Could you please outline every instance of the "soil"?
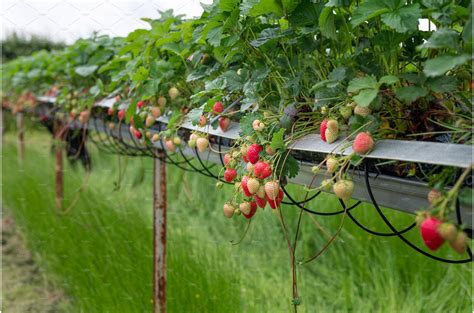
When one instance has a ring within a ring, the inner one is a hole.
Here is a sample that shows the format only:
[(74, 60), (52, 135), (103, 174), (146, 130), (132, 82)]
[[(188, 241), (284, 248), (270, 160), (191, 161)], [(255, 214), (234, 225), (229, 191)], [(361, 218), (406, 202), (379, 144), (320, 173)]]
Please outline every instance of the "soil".
[(2, 282), (0, 292), (2, 299), (1, 307), (3, 312), (10, 313), (43, 312), (68, 312), (70, 307), (70, 303), (63, 291), (56, 287), (43, 271), (36, 263), (31, 252), (25, 247), (25, 241), (18, 228), (11, 217), (5, 216), (2, 219), (2, 243), (1, 247), (2, 259)]

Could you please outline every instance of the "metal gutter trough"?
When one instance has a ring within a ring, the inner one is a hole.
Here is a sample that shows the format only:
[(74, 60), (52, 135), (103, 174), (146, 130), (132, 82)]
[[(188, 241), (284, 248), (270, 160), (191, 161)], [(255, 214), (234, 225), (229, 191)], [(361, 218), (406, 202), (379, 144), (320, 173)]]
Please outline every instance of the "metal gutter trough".
[[(413, 180), (370, 172), (366, 173), (363, 169), (354, 169), (353, 179), (355, 186), (353, 198), (365, 202), (373, 202), (366, 184), (366, 175), (373, 195), (379, 205), (385, 207), (413, 214), (428, 207), (427, 194), (430, 190), (426, 183)], [(416, 163), (467, 168), (472, 162), (472, 146), (456, 144), (399, 140), (378, 140), (375, 149), (365, 158), (369, 160), (395, 160)], [(136, 155), (150, 155), (150, 149), (133, 137), (130, 133), (127, 126), (123, 125), (117, 129), (109, 130), (101, 118), (91, 118), (88, 128), (118, 139), (118, 143), (127, 146), (131, 149), (137, 149)], [(331, 153), (348, 155), (352, 152), (350, 147), (342, 151), (341, 142), (337, 141), (331, 144), (324, 142), (314, 133), (294, 142), (291, 148), (294, 152), (307, 152), (327, 154)], [(220, 144), (221, 139), (234, 140), (239, 137), (239, 124), (233, 121), (226, 132), (208, 126), (202, 127), (192, 125), (190, 121), (186, 121), (181, 125), (182, 129), (205, 132), (219, 139)], [(313, 188), (319, 185), (324, 176), (323, 172), (314, 178), (310, 168), (315, 164), (308, 160), (300, 160), (300, 173), (289, 182), (308, 186), (312, 183)], [(214, 151), (227, 147), (220, 145), (201, 154), (186, 146), (180, 149), (179, 154), (192, 158), (199, 157), (200, 163), (222, 163), (222, 155)], [(471, 207), (460, 206), (460, 222), (471, 230), (473, 217)], [(165, 128), (168, 121), (167, 116), (156, 119), (161, 128), (153, 128), (149, 131), (153, 134)], [(109, 98), (96, 103), (95, 107), (110, 108), (115, 102), (114, 98)], [(51, 97), (38, 97), (38, 101), (48, 103), (54, 103), (55, 99)], [(161, 141), (154, 143), (154, 148), (161, 150), (166, 149)], [(168, 155), (173, 155), (170, 151)]]

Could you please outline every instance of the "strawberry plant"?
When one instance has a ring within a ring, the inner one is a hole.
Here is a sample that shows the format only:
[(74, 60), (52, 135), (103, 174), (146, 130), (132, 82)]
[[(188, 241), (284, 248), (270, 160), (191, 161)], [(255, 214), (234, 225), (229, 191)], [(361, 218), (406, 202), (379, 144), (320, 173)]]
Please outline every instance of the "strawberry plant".
[[(223, 206), (226, 218), (242, 216), (249, 220), (268, 204), (278, 215), (285, 195), (283, 189), (289, 180), (299, 174), (299, 160), (292, 151), (292, 146), (299, 140), (315, 134), (321, 144), (336, 149), (339, 153), (313, 158), (312, 174), (324, 176), (318, 186), (307, 186), (308, 191), (333, 191), (345, 206), (355, 192), (352, 173), (377, 146), (377, 141), (383, 139), (400, 139), (472, 145), (472, 4), (467, 1), (415, 1), (348, 0), (312, 2), (308, 1), (247, 1), (221, 0), (205, 6), (201, 18), (185, 19), (166, 10), (158, 20), (143, 19), (151, 28), (134, 30), (125, 38), (98, 36), (77, 42), (64, 50), (38, 53), (2, 65), (5, 106), (18, 110), (36, 105), (35, 95), (57, 96), (58, 119), (78, 120), (84, 124), (90, 119), (93, 104), (100, 98), (115, 97), (115, 103), (107, 112), (106, 119), (112, 129), (115, 123), (126, 124), (138, 143), (150, 146), (162, 139), (168, 152), (179, 151), (184, 145), (178, 134), (184, 123), (189, 122), (199, 128), (188, 135), (187, 145), (201, 154), (214, 149), (210, 129), (228, 132), (234, 121), (239, 123), (239, 138), (233, 141), (223, 157), (224, 168), (219, 175), (226, 183), (234, 183), (235, 194)], [(377, 166), (377, 170), (391, 175), (424, 181), (434, 188), (427, 196), (430, 206), (417, 217), (422, 237), (428, 248), (436, 251), (446, 240), (456, 252), (465, 252), (467, 245), (465, 232), (449, 220), (458, 199), (464, 201), (471, 196), (463, 196), (463, 185), (473, 166), (460, 175), (455, 168), (437, 166), (427, 167), (410, 165), (405, 162), (389, 161)], [(291, 244), (283, 217), (279, 215), (295, 268), (295, 243)], [(168, 120), (167, 129), (156, 133), (155, 124), (161, 116)], [(294, 304), (299, 303), (298, 293), (294, 290)], [(421, 21), (430, 27), (421, 28)]]

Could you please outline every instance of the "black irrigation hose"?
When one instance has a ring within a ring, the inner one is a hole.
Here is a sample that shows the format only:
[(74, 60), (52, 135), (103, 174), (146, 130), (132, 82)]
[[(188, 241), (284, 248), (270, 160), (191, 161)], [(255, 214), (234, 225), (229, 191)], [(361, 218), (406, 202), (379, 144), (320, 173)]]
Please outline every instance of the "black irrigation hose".
[[(153, 154), (148, 154), (149, 151), (145, 145), (145, 147), (141, 146), (140, 147), (140, 142), (137, 143), (137, 141), (134, 134), (133, 134), (129, 131), (128, 131), (131, 141), (133, 144), (132, 149), (135, 149), (142, 152), (142, 155), (145, 156), (153, 157)], [(143, 133), (142, 136), (145, 136)], [(121, 132), (120, 133), (121, 135)]]
[(216, 165), (214, 163), (212, 167), (206, 167), (201, 158), (197, 149), (197, 147), (194, 148), (195, 152), (195, 153), (199, 162), (205, 171), (211, 175), (210, 177), (212, 177), (218, 179), (218, 176), (214, 175), (209, 169)]
[(222, 143), (221, 141), (222, 137), (218, 136), (217, 138), (218, 142), (218, 148), (219, 156), (221, 163), (222, 166), (225, 167), (224, 161), (222, 155), (221, 147)]
[[(399, 234), (403, 234), (403, 233), (407, 232), (417, 225), (414, 223), (410, 225), (402, 230), (397, 232), (383, 233), (375, 231), (372, 230), (363, 225), (350, 213), (349, 208), (347, 213), (350, 219), (359, 227), (365, 231), (373, 235), (385, 237), (395, 236)], [(344, 203), (340, 198), (339, 201), (342, 207), (345, 208), (345, 204)]]
[(216, 177), (212, 176), (205, 172), (205, 169), (199, 169), (192, 164), (190, 159), (187, 158), (184, 153), (182, 149), (180, 147), (179, 149), (180, 153), (183, 158), (188, 165), (192, 168), (194, 172), (199, 173), (207, 177), (215, 178)]
[[(119, 126), (118, 133), (118, 137), (119, 143), (127, 149), (127, 150), (134, 151), (133, 153), (135, 153), (135, 151), (139, 151), (143, 152), (140, 154), (143, 156), (148, 156), (147, 154), (143, 153), (144, 148), (137, 147), (133, 139), (133, 134), (129, 133), (130, 136), (135, 146), (132, 146), (126, 143), (123, 138), (122, 135), (122, 124), (120, 121)], [(137, 156), (139, 155), (138, 153)]]
[[(281, 201), (281, 203), (289, 205), (296, 205), (303, 209), (305, 209), (299, 205), (304, 204), (316, 198), (321, 192), (322, 191), (318, 191), (317, 193), (310, 197), (302, 201), (297, 201), (292, 198), (286, 190), (284, 186), (282, 186), (282, 189), (287, 196), (290, 201)], [(331, 215), (335, 215), (333, 214), (328, 214)], [(339, 214), (338, 212), (337, 214)]]
[[(111, 129), (107, 130), (107, 127), (105, 127), (105, 123), (103, 123), (103, 128), (104, 132), (106, 135), (105, 137), (109, 145), (113, 147), (117, 153), (125, 155), (137, 156), (136, 152), (132, 154), (121, 145), (116, 142), (116, 138), (113, 134)], [(98, 131), (99, 128), (97, 125), (97, 120), (95, 120), (95, 126)], [(100, 131), (97, 132), (100, 133)]]
[(369, 168), (367, 160), (365, 162), (365, 181), (368, 193), (371, 200), (375, 208), (385, 223), (396, 235), (398, 237), (406, 244), (416, 251), (432, 259), (446, 263), (457, 264), (472, 262), (472, 254), (469, 254), (469, 259), (457, 260), (451, 260), (439, 257), (436, 256), (424, 251), (416, 246), (411, 242), (407, 239), (400, 233), (397, 230), (390, 222), (384, 214), (378, 205), (376, 200), (372, 192), (369, 179)]

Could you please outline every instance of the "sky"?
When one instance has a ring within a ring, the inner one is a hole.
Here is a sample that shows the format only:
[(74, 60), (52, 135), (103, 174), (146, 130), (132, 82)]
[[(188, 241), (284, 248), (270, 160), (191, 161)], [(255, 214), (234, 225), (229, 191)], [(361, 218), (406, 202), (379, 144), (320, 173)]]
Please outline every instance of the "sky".
[(212, 0), (110, 0), (97, 1), (87, 0), (0, 0), (1, 31), (0, 36), (3, 40), (8, 33), (15, 31), (26, 35), (31, 34), (45, 35), (55, 40), (71, 43), (80, 38), (87, 38), (95, 31), (113, 36), (125, 36), (130, 32), (138, 28), (148, 28), (146, 23), (142, 22), (139, 18), (155, 18), (159, 16), (158, 10), (162, 11), (173, 9), (176, 14), (183, 14), (189, 17), (200, 16), (202, 12), (201, 3), (212, 3)]

